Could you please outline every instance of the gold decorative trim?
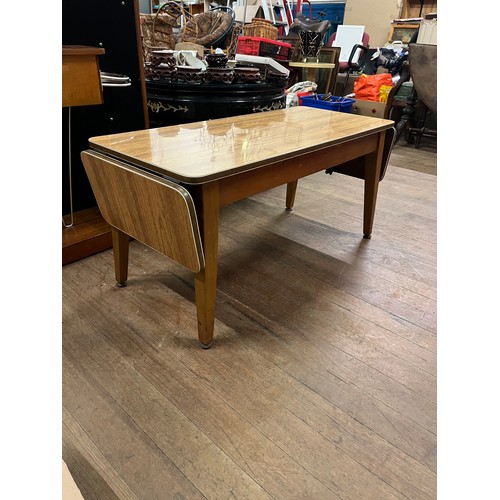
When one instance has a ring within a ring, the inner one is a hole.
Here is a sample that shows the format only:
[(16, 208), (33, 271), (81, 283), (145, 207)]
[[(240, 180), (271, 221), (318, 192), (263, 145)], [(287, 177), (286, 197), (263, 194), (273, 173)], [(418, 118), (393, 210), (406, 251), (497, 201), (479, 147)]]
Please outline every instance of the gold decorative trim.
[(189, 110), (187, 106), (177, 106), (177, 107), (170, 104), (169, 104), (165, 107), (161, 102), (149, 101), (148, 101), (147, 105), (154, 113), (158, 113), (161, 111), (159, 110), (178, 112), (176, 111), (181, 111), (185, 113)]
[(255, 106), (252, 108), (253, 112), (269, 111), (273, 110), (282, 109), (286, 107), (286, 102), (275, 101), (272, 104), (261, 107), (259, 104), (259, 106)]

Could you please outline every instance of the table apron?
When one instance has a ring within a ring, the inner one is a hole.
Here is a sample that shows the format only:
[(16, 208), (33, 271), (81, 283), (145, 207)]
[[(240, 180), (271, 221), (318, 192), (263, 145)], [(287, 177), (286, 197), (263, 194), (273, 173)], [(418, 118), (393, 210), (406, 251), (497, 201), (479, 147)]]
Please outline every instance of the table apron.
[(379, 132), (340, 144), (303, 153), (296, 156), (224, 178), (217, 181), (219, 185), (219, 206), (223, 206), (267, 190), (299, 179), (327, 168), (336, 166), (359, 157), (365, 156), (376, 151), (379, 143)]

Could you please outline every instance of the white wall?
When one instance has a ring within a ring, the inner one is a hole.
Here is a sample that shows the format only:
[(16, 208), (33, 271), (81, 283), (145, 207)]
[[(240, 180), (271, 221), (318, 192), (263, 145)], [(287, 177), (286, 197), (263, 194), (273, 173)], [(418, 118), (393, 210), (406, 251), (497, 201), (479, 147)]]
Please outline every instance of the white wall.
[(150, 0), (139, 0), (139, 12), (141, 13), (150, 14), (152, 13), (152, 9)]
[(365, 25), (365, 30), (370, 36), (370, 47), (373, 48), (384, 46), (387, 41), (389, 31), (392, 20), (400, 17), (400, 13), (402, 4), (402, 0), (346, 0), (344, 20), (344, 24), (349, 25)]

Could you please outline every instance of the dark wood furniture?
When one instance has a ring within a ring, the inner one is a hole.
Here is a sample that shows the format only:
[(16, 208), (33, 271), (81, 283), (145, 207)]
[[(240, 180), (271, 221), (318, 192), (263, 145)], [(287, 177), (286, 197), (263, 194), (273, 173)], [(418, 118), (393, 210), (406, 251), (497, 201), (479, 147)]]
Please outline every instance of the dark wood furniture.
[(406, 100), (397, 99), (398, 94), (403, 84), (410, 80), (410, 71), (408, 61), (405, 61), (401, 69), (400, 73), (400, 77), (397, 83), (392, 88), (388, 96), (385, 108), (384, 118), (393, 120), (397, 123), (401, 117), (402, 110), (406, 105)]
[(194, 83), (168, 82), (164, 80), (146, 81), (148, 114), (151, 127), (165, 126), (240, 115), (285, 108), (286, 107), (285, 82), (235, 83)]
[(316, 75), (322, 70), (326, 70), (327, 74), (327, 79), (326, 88), (329, 89), (331, 85), (333, 73), (336, 67), (336, 63), (326, 62), (315, 62), (293, 61), (289, 61), (289, 68), (297, 68), (301, 70), (306, 70), (306, 77), (307, 81), (316, 82), (318, 79)]

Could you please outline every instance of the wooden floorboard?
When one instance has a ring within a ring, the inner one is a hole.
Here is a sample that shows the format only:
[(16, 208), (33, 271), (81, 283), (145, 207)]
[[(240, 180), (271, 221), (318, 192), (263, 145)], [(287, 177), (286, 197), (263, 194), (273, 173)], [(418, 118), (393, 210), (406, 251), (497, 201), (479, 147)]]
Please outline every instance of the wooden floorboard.
[(112, 248), (111, 227), (102, 217), (97, 206), (79, 211), (73, 214), (73, 221), (70, 214), (63, 217), (64, 223), (62, 227), (62, 266), (67, 264), (111, 248)]
[(436, 499), (436, 150), (432, 142), (423, 142), (420, 150), (403, 143), (395, 146), (386, 176), (381, 184), (372, 240), (362, 239), (362, 181), (338, 174), (319, 173), (299, 181), (294, 211), (284, 212), (285, 187), (273, 189), (224, 208), (221, 213), (220, 253), (215, 340), (211, 350), (201, 350), (197, 338), (192, 274), (136, 241), (132, 241), (128, 287), (116, 288), (111, 249), (63, 266), (63, 458), (85, 499), (275, 498), (280, 499)]

